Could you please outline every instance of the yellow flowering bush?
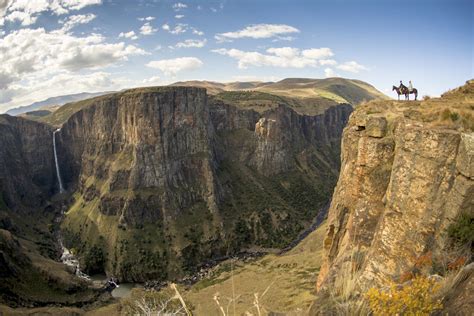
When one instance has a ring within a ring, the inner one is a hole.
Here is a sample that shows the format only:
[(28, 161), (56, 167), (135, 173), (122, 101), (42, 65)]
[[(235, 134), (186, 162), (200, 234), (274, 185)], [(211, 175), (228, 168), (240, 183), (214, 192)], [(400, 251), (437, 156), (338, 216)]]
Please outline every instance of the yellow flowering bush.
[(442, 309), (441, 301), (433, 298), (436, 293), (440, 291), (440, 286), (435, 280), (422, 276), (415, 276), (408, 285), (397, 285), (393, 282), (387, 290), (382, 290), (374, 288), (369, 289), (365, 295), (371, 309), (375, 316), (382, 315), (395, 315), (418, 316), (431, 315), (434, 311)]

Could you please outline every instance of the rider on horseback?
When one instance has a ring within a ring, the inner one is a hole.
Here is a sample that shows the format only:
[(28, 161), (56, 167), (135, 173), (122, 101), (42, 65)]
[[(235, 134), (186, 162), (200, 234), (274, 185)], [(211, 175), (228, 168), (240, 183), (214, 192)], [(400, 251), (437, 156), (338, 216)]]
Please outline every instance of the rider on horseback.
[(417, 100), (418, 92), (419, 91), (415, 88), (414, 88), (412, 83), (410, 79), (409, 83), (409, 87), (404, 86), (402, 80), (400, 80), (400, 84), (399, 87), (394, 86), (392, 87), (392, 91), (396, 91), (398, 95), (398, 100), (400, 99), (400, 95), (405, 95), (405, 99), (408, 100), (409, 100), (409, 96), (410, 94), (414, 94), (415, 96), (415, 100)]
[(400, 84), (399, 88), (402, 93), (404, 93), (405, 89), (407, 89), (407, 88), (402, 82), (402, 80), (400, 80)]

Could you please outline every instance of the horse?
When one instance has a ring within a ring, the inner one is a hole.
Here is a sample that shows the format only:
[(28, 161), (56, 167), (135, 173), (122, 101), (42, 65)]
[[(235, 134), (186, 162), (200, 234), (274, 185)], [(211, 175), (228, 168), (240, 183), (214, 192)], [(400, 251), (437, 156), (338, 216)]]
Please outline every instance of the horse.
[(418, 92), (416, 88), (413, 88), (412, 91), (408, 91), (410, 90), (405, 86), (402, 86), (401, 88), (394, 86), (393, 85), (392, 91), (396, 91), (398, 96), (398, 100), (400, 100), (400, 95), (405, 95), (405, 100), (409, 100), (409, 94), (415, 94), (415, 100), (417, 100)]

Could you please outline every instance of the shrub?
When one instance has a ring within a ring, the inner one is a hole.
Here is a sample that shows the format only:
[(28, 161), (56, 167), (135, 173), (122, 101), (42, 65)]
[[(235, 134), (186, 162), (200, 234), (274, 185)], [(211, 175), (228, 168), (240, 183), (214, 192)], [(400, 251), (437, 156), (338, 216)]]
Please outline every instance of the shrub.
[(399, 279), (400, 282), (403, 283), (412, 280), (415, 276), (415, 274), (411, 271), (407, 271), (403, 273), (402, 273)]
[(443, 308), (441, 302), (433, 297), (440, 291), (440, 285), (435, 280), (422, 276), (417, 276), (405, 285), (397, 285), (393, 282), (387, 290), (383, 290), (372, 288), (368, 290), (365, 296), (374, 315), (428, 315)]
[(415, 266), (415, 268), (422, 269), (420, 268), (431, 267), (433, 263), (432, 255), (432, 252), (430, 251), (425, 254), (422, 255), (417, 258), (416, 259), (414, 264)]
[(453, 243), (457, 246), (466, 247), (470, 247), (472, 248), (474, 240), (474, 214), (463, 213), (449, 226), (447, 231), (449, 237)]
[(450, 120), (454, 122), (458, 120), (460, 117), (459, 113), (455, 112), (451, 112), (449, 109), (446, 109), (441, 112), (441, 120), (445, 121), (446, 120)]
[(449, 263), (447, 267), (448, 267), (449, 270), (458, 270), (463, 267), (466, 263), (468, 259), (467, 256), (462, 256), (458, 257), (453, 261)]
[(453, 122), (458, 120), (460, 116), (459, 115), (457, 112), (451, 112), (450, 117), (450, 118)]
[(106, 259), (106, 257), (102, 248), (96, 245), (95, 245), (87, 251), (84, 256), (84, 261), (85, 269), (86, 273), (91, 274), (96, 273), (100, 273), (104, 271), (104, 266)]
[(423, 98), (424, 101), (430, 100), (432, 98), (430, 96), (426, 95), (424, 95)]

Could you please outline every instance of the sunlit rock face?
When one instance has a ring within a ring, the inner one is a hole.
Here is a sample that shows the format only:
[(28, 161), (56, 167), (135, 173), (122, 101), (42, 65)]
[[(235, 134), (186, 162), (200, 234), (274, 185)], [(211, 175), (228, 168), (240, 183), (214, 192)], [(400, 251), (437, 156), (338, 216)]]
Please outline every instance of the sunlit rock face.
[[(405, 272), (410, 270), (420, 256), (430, 252), (434, 258), (441, 256), (446, 246), (446, 229), (460, 212), (474, 212), (473, 144), (474, 138), (472, 131), (460, 124), (447, 123), (441, 124), (435, 114), (437, 105), (441, 108), (453, 105), (453, 95), (449, 94), (436, 103), (423, 104), (399, 103), (388, 101), (377, 101), (357, 108), (353, 113), (343, 134), (341, 152), (342, 163), (340, 175), (333, 197), (328, 216), (328, 229), (324, 244), (325, 249), (324, 262), (317, 283), (318, 290), (329, 289), (350, 271), (355, 274), (362, 289), (372, 286), (383, 286), (389, 280), (396, 280)], [(460, 109), (472, 107), (473, 94), (462, 92), (462, 104), (457, 98)], [(465, 87), (472, 89), (472, 84)]]
[[(61, 142), (64, 149), (63, 161), (64, 169), (69, 171), (69, 175), (66, 179), (73, 183), (78, 177), (78, 188), (88, 202), (100, 197), (99, 210), (106, 215), (118, 215), (124, 223), (139, 224), (143, 222), (156, 220), (166, 215), (177, 215), (181, 209), (187, 208), (198, 201), (204, 201), (213, 210), (218, 196), (214, 182), (215, 161), (211, 143), (213, 136), (213, 129), (210, 123), (205, 90), (193, 88), (168, 88), (156, 93), (130, 93), (107, 99), (72, 116), (64, 126), (61, 133)], [(119, 193), (128, 190), (138, 193), (130, 195)]]

